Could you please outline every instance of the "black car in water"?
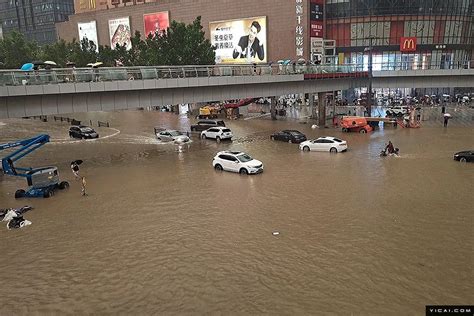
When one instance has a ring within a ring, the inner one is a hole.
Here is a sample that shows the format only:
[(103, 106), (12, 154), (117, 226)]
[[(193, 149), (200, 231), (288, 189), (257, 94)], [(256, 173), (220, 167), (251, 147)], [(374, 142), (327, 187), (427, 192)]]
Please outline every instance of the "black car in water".
[(87, 126), (80, 125), (78, 126), (71, 126), (69, 130), (69, 135), (71, 138), (88, 139), (98, 138), (99, 136), (97, 132), (93, 129), (92, 128)]
[(300, 132), (296, 130), (282, 130), (282, 131), (272, 134), (271, 137), (272, 140), (278, 140), (287, 142), (292, 143), (300, 143), (307, 140), (306, 136)]
[(462, 151), (454, 154), (454, 160), (464, 162), (474, 162), (474, 150), (470, 150), (468, 151)]
[(226, 126), (223, 120), (200, 120), (195, 124), (191, 125), (191, 131), (196, 131), (201, 132), (210, 128), (215, 127), (220, 127), (218, 126), (224, 127)]

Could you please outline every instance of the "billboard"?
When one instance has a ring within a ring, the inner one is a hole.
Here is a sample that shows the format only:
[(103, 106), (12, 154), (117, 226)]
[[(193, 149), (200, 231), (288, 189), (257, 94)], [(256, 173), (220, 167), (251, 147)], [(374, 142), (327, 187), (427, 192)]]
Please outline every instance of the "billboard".
[(310, 35), (311, 37), (315, 37), (322, 38), (323, 36), (323, 28), (324, 4), (324, 0), (311, 0), (310, 5)]
[(164, 12), (160, 12), (148, 14), (144, 14), (143, 18), (144, 20), (144, 31), (145, 37), (148, 37), (150, 33), (153, 37), (155, 33), (160, 33), (166, 31), (166, 30), (169, 26), (169, 12), (168, 11)]
[(97, 53), (98, 52), (98, 48), (99, 46), (97, 34), (96, 21), (92, 21), (88, 22), (78, 23), (78, 27), (79, 41), (82, 41), (85, 37), (88, 41), (92, 41), (95, 44), (96, 48)]
[(129, 17), (125, 17), (123, 18), (113, 19), (108, 21), (109, 23), (109, 32), (111, 48), (114, 50), (117, 44), (121, 46), (126, 45), (127, 50), (131, 49), (132, 44), (131, 43), (131, 31), (130, 26)]
[(261, 17), (247, 18), (243, 19), (209, 22), (211, 43), (216, 49), (216, 63), (232, 64), (233, 63), (267, 63), (267, 37), (266, 16)]

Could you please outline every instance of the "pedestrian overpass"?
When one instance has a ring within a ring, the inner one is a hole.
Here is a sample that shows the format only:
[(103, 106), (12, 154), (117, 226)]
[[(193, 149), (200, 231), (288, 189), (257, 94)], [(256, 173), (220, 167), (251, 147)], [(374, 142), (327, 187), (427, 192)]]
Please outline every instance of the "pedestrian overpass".
[(265, 65), (236, 65), (232, 66), (212, 65), (206, 66), (141, 67), (88, 68), (74, 68), (30, 71), (8, 70), (0, 71), (0, 118), (9, 118), (42, 115), (48, 115), (95, 111), (110, 111), (163, 105), (204, 102), (259, 97), (270, 97), (288, 94), (313, 94), (369, 86), (370, 81), (373, 88), (474, 88), (474, 69), (439, 69), (405, 70), (398, 66), (386, 68), (391, 70), (372, 71), (372, 77), (369, 72), (356, 65), (329, 66), (325, 65)]

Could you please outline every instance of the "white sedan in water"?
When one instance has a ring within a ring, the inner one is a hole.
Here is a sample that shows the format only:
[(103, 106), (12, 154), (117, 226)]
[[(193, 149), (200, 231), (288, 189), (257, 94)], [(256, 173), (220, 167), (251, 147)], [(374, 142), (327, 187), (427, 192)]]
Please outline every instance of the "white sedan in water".
[(342, 152), (347, 150), (348, 146), (346, 141), (339, 139), (335, 137), (326, 136), (324, 137), (320, 137), (315, 140), (310, 140), (302, 142), (299, 146), (301, 150), (308, 152), (309, 151), (328, 151), (332, 153)]
[(155, 133), (158, 140), (165, 142), (172, 142), (170, 141), (177, 143), (186, 143), (190, 141), (189, 137), (178, 131), (174, 130), (167, 130), (159, 131), (159, 129), (155, 128)]

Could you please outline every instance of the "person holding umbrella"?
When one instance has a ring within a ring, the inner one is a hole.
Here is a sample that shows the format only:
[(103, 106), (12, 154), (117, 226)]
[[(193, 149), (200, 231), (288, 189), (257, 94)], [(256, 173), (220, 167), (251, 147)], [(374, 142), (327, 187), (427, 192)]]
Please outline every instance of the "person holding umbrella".
[(443, 115), (444, 121), (444, 127), (447, 127), (448, 126), (448, 122), (451, 117), (452, 116), (448, 113), (446, 113)]
[(79, 165), (82, 164), (83, 161), (81, 160), (76, 160), (71, 162), (71, 169), (74, 175), (76, 180), (78, 180), (80, 178), (79, 173)]

